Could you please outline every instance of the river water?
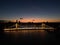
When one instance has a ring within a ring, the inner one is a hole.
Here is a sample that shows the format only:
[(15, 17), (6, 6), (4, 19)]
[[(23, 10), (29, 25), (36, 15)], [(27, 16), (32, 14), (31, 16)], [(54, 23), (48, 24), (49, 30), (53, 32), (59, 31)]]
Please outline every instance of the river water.
[(54, 44), (52, 45), (56, 44), (57, 38), (56, 37), (56, 33), (52, 32), (48, 32), (44, 30), (22, 30), (20, 31), (4, 31), (0, 36), (0, 38), (1, 36), (0, 41), (4, 43), (1, 44), (8, 45), (49, 45)]

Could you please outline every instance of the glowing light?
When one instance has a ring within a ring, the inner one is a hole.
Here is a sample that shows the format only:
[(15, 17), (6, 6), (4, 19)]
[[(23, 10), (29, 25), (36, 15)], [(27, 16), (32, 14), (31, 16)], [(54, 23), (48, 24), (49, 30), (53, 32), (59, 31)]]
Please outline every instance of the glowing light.
[[(20, 18), (22, 19), (18, 19), (18, 23), (19, 21), (22, 22), (48, 22), (46, 21), (51, 22), (60, 22), (60, 20), (58, 19), (51, 19), (39, 18), (40, 19), (36, 18)], [(16, 19), (12, 20), (9, 21), (13, 22), (16, 22)]]

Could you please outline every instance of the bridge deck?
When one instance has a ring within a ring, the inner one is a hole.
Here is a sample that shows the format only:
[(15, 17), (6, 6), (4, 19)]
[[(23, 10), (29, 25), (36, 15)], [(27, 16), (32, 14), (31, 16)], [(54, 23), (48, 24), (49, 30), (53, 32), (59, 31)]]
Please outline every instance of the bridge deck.
[(52, 30), (54, 30), (54, 28), (41, 28), (35, 27), (37, 28), (8, 28), (3, 30), (45, 30), (43, 29), (49, 30), (47, 29)]

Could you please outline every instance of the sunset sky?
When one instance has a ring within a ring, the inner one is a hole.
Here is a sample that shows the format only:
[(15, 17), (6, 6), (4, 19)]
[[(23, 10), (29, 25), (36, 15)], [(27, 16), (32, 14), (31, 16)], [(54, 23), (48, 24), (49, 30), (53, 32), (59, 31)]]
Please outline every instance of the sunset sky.
[(58, 22), (56, 21), (60, 21), (60, 1), (58, 0), (0, 0), (0, 20), (14, 20), (18, 19), (19, 21), (20, 18), (24, 18), (20, 21), (25, 22), (32, 22), (34, 20), (35, 22), (48, 21), (52, 22), (51, 21), (53, 22), (54, 21)]

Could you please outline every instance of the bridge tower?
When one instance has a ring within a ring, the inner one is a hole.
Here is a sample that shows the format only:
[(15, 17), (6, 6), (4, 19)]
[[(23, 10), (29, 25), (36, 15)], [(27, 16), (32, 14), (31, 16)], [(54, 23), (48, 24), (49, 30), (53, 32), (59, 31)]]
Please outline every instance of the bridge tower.
[(18, 20), (16, 20), (16, 24), (15, 25), (17, 30), (18, 26)]
[(41, 26), (43, 28), (45, 28), (46, 26), (43, 22)]

